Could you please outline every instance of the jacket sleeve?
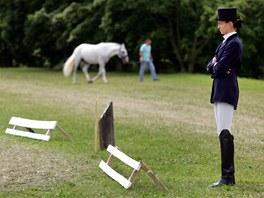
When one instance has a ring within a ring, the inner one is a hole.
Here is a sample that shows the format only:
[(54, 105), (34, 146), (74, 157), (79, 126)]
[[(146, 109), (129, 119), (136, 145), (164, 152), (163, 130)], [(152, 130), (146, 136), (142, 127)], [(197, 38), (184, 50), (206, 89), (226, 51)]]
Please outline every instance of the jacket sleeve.
[(212, 61), (211, 59), (210, 62), (209, 60), (206, 68), (209, 73), (212, 74), (213, 70), (213, 66)]
[(236, 62), (238, 61), (240, 57), (241, 51), (239, 44), (235, 42), (231, 42), (228, 46), (227, 45), (220, 60), (217, 60), (217, 64), (216, 65), (212, 67), (212, 72), (210, 72), (213, 79), (214, 78), (215, 78), (227, 75), (227, 72), (234, 67)]

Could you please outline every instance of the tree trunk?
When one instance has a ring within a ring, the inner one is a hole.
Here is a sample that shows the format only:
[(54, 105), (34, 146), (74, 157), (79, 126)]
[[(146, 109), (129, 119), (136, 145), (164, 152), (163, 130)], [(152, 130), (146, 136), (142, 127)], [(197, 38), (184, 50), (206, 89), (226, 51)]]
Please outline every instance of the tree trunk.
[(179, 27), (176, 27), (176, 34), (174, 30), (172, 21), (169, 19), (168, 19), (170, 35), (170, 40), (172, 47), (174, 55), (175, 53), (176, 59), (179, 63), (181, 71), (181, 72), (185, 72), (186, 70), (184, 66), (184, 65), (180, 50), (180, 34)]
[(206, 38), (199, 40), (195, 35), (193, 42), (192, 48), (190, 56), (190, 59), (187, 61), (189, 62), (187, 71), (190, 73), (193, 73), (195, 70), (195, 65), (197, 57), (203, 50), (205, 46), (206, 46), (208, 42), (211, 38), (213, 36), (207, 36)]

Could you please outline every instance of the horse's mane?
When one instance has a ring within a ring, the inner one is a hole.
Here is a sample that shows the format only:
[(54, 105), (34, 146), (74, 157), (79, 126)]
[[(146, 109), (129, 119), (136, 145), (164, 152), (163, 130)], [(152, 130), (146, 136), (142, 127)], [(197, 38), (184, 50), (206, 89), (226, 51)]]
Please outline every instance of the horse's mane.
[(120, 45), (119, 43), (115, 42), (101, 42), (98, 44), (107, 44)]

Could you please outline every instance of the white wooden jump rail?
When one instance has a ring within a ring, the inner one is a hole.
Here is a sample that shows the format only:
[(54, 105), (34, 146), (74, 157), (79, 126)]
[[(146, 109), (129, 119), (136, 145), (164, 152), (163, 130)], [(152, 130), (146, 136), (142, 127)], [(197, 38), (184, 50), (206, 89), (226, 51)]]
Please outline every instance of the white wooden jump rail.
[[(126, 189), (130, 188), (136, 179), (140, 170), (143, 169), (151, 178), (156, 185), (166, 190), (168, 190), (167, 188), (154, 174), (146, 165), (146, 164), (141, 161), (137, 161), (131, 158), (125, 154), (116, 147), (111, 146), (110, 144), (107, 149), (107, 150), (110, 154), (109, 158), (108, 159), (105, 163), (102, 159), (99, 165), (100, 168), (109, 176), (116, 181)], [(127, 178), (126, 178), (114, 170), (111, 166), (115, 158), (117, 158), (129, 166), (134, 169), (131, 174), (128, 180)]]
[[(5, 132), (5, 133), (13, 135), (16, 135), (24, 137), (46, 141), (49, 141), (51, 137), (51, 131), (57, 128), (66, 139), (69, 139), (69, 135), (59, 126), (58, 127), (57, 121), (49, 121), (33, 120), (22, 118), (16, 117), (12, 117), (9, 122), (10, 125), (13, 125), (13, 128), (7, 128)], [(34, 131), (36, 129), (46, 130), (48, 131), (44, 134), (39, 134)], [(28, 131), (24, 131), (16, 129), (18, 127), (23, 127)]]

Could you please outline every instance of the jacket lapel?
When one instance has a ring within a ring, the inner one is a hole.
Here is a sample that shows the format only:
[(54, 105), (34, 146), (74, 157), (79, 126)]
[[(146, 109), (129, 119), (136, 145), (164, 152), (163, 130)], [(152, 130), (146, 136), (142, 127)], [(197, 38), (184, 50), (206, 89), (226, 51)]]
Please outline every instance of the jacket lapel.
[(224, 48), (222, 47), (225, 47), (227, 42), (228, 41), (223, 42), (225, 43), (222, 42), (221, 47), (220, 45), (219, 51)]
[(223, 43), (222, 41), (221, 43), (216, 50), (216, 51), (215, 53), (218, 60), (218, 57), (221, 57), (224, 51), (225, 47), (230, 40), (236, 37), (237, 37), (237, 33), (234, 34), (227, 38), (227, 40)]

